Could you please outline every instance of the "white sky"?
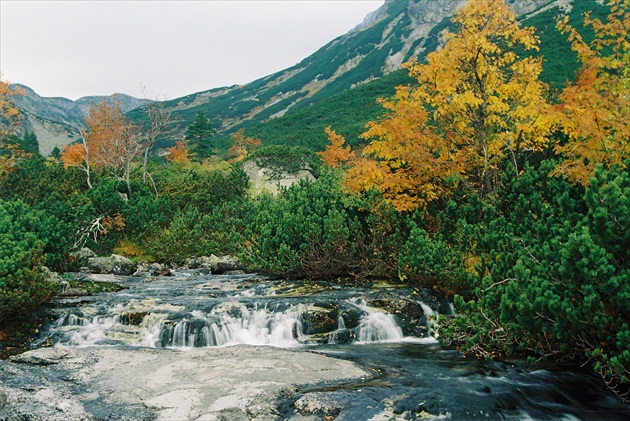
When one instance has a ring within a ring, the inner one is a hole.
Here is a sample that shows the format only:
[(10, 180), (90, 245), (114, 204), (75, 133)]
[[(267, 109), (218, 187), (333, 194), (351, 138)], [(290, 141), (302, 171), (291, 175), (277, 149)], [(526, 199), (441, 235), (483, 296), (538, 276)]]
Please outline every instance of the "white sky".
[(185, 1), (102, 1), (0, 0), (0, 69), (2, 80), (27, 85), (43, 96), (58, 96), (74, 99), (84, 96), (123, 93), (138, 97), (144, 97), (142, 86), (146, 87), (146, 97), (159, 99), (176, 98), (188, 94), (218, 87), (246, 83), (292, 66), (338, 36), (344, 34), (362, 22), (365, 16), (382, 5), (384, 0), (336, 0), (320, 1), (298, 0), (267, 1), (263, 0)]

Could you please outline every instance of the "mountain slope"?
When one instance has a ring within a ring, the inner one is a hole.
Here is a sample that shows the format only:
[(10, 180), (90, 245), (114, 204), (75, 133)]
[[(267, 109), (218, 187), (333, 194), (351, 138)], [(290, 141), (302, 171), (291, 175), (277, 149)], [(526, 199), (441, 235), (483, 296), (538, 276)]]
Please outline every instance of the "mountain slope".
[[(461, 0), (389, 0), (377, 11), (369, 15), (363, 23), (347, 34), (337, 38), (293, 67), (245, 85), (220, 88), (185, 96), (165, 103), (181, 119), (183, 128), (193, 122), (198, 111), (202, 111), (213, 120), (218, 132), (230, 131), (282, 116), (289, 111), (312, 104), (340, 92), (363, 84), (399, 69), (402, 63), (433, 49), (439, 44), (438, 33), (432, 30), (466, 2)], [(559, 0), (511, 1), (519, 14), (530, 13)], [(140, 119), (140, 109), (132, 115)]]
[[(219, 134), (204, 147), (206, 153), (212, 150), (224, 151), (230, 146), (229, 133), (244, 127), (248, 136), (260, 138), (266, 144), (302, 145), (321, 150), (327, 142), (323, 130), (328, 125), (345, 136), (349, 143), (356, 144), (365, 123), (378, 117), (383, 112), (375, 99), (392, 96), (396, 85), (413, 83), (400, 68), (400, 64), (414, 57), (420, 60), (441, 45), (441, 31), (449, 26), (451, 17), (467, 0), (389, 0), (378, 10), (367, 16), (364, 22), (348, 33), (332, 41), (293, 67), (244, 85), (212, 89), (165, 102), (165, 106), (181, 119), (179, 126), (182, 130), (193, 122), (198, 111), (202, 111), (211, 118)], [(557, 16), (570, 11), (573, 23), (579, 25), (584, 11), (598, 8), (605, 11), (598, 0), (508, 0), (525, 24), (537, 27), (542, 41), (541, 52), (545, 57), (543, 80), (551, 83), (553, 88), (561, 88), (567, 80), (572, 78), (578, 66), (567, 40), (554, 28)], [(78, 130), (86, 114), (90, 99), (98, 101), (103, 97), (83, 98), (75, 102), (61, 98), (42, 98), (27, 88), (27, 94), (15, 101), (26, 116), (25, 128), (36, 133), (43, 153), (47, 154), (56, 146), (67, 144), (78, 138)], [(138, 121), (145, 119), (141, 100), (118, 94), (129, 116)]]
[[(416, 81), (407, 76), (405, 70), (399, 70), (364, 85), (343, 91), (308, 107), (291, 110), (282, 117), (255, 124), (245, 130), (246, 136), (261, 139), (265, 145), (274, 144), (301, 145), (320, 151), (329, 143), (324, 130), (329, 125), (338, 133), (343, 135), (348, 143), (355, 146), (360, 142), (358, 136), (365, 131), (365, 124), (376, 119), (384, 113), (383, 108), (375, 101), (380, 97), (388, 98), (394, 95), (396, 86), (412, 84)], [(539, 54), (544, 57), (541, 79), (550, 85), (552, 95), (560, 90), (569, 81), (573, 81), (579, 66), (576, 53), (572, 51), (566, 36), (561, 34), (556, 28), (556, 20), (559, 15), (567, 13), (573, 26), (577, 28), (588, 43), (592, 38), (592, 30), (583, 26), (584, 13), (592, 10), (592, 17), (605, 20), (609, 9), (596, 0), (581, 0), (575, 3), (556, 1), (521, 16), (522, 26), (534, 26), (541, 42)], [(416, 56), (419, 60), (437, 47), (439, 40), (439, 33), (448, 26), (450, 19), (446, 18), (431, 29), (426, 38), (425, 49)], [(225, 136), (213, 140), (218, 149), (223, 150), (229, 148), (229, 138)]]

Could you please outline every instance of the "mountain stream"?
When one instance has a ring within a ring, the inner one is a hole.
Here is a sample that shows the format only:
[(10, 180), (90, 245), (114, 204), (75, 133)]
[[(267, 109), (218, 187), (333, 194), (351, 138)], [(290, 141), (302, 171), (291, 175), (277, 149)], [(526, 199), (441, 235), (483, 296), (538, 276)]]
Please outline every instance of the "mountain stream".
[(431, 419), (582, 420), (599, 419), (630, 420), (630, 409), (604, 388), (599, 378), (578, 368), (531, 368), (523, 362), (487, 362), (466, 358), (437, 344), (437, 319), (453, 313), (449, 303), (426, 290), (416, 290), (378, 282), (360, 284), (274, 280), (250, 275), (212, 275), (202, 270), (179, 270), (169, 277), (126, 277), (73, 274), (97, 282), (112, 282), (123, 287), (119, 291), (56, 299), (50, 320), (30, 351), (0, 363), (0, 419), (60, 418), (75, 419), (327, 419), (352, 420)]

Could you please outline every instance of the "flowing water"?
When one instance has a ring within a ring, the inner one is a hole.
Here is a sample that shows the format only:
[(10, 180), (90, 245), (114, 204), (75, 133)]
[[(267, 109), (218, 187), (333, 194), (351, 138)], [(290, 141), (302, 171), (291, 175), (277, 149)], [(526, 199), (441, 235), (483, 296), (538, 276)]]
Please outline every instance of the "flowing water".
[[(313, 386), (303, 393), (324, 393), (345, 404), (337, 419), (497, 419), (552, 419), (563, 420), (586, 419), (630, 419), (630, 409), (605, 390), (598, 378), (588, 372), (554, 369), (532, 369), (521, 363), (485, 362), (463, 358), (454, 351), (445, 349), (437, 344), (437, 319), (452, 314), (452, 305), (428, 291), (416, 291), (386, 284), (363, 286), (322, 282), (293, 282), (260, 278), (253, 275), (210, 275), (198, 270), (177, 271), (173, 277), (127, 278), (102, 276), (101, 280), (115, 280), (124, 283), (124, 290), (91, 296), (58, 300), (53, 319), (33, 346), (63, 345), (76, 347), (124, 345), (128, 347), (179, 348), (222, 347), (242, 344), (263, 345), (323, 353), (336, 358), (347, 359), (377, 371), (380, 376), (367, 382), (331, 387)], [(291, 402), (285, 402), (286, 417), (292, 416)]]

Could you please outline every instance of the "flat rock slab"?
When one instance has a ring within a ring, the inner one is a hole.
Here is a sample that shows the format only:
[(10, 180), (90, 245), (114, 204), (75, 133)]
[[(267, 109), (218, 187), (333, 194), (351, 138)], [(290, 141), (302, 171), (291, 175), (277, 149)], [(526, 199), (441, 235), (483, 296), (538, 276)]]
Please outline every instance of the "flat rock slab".
[(272, 419), (280, 417), (278, 402), (296, 395), (301, 385), (318, 384), (336, 384), (371, 379), (373, 374), (350, 362), (315, 353), (267, 347), (234, 346), (219, 348), (198, 348), (187, 350), (140, 348), (54, 348), (34, 350), (11, 358), (11, 362), (2, 362), (0, 366), (0, 419), (28, 416), (33, 418), (98, 419), (110, 418), (115, 419), (154, 418), (167, 420), (206, 419)]

